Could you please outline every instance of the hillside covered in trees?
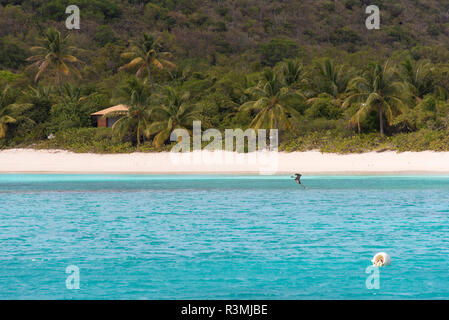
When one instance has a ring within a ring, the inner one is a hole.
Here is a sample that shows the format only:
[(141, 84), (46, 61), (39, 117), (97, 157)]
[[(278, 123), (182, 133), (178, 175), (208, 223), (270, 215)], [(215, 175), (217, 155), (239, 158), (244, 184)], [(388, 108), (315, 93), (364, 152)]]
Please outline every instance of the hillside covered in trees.
[[(326, 152), (359, 152), (371, 150), (449, 150), (449, 0), (276, 0), (231, 0), (227, 1), (181, 0), (77, 0), (0, 0), (0, 148), (23, 147), (70, 149), (79, 152), (117, 152), (169, 150), (169, 133), (176, 128), (191, 128), (193, 120), (201, 120), (204, 128), (276, 128), (280, 130), (281, 149), (288, 151), (319, 149)], [(118, 104), (125, 104), (131, 107), (126, 114), (122, 114), (113, 128), (96, 128), (91, 113)], [(381, 30), (368, 30), (365, 26), (367, 5), (378, 5), (381, 13)], [(65, 25), (67, 5), (75, 4), (80, 8), (81, 25), (79, 30), (68, 30)]]

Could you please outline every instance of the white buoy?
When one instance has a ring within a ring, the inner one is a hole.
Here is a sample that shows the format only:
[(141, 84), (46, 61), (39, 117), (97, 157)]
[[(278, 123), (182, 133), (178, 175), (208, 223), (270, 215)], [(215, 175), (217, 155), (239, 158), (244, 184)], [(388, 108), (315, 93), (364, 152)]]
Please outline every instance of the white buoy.
[(372, 261), (373, 265), (380, 267), (383, 266), (387, 266), (391, 264), (391, 258), (388, 254), (384, 252), (380, 252), (375, 255), (371, 261)]

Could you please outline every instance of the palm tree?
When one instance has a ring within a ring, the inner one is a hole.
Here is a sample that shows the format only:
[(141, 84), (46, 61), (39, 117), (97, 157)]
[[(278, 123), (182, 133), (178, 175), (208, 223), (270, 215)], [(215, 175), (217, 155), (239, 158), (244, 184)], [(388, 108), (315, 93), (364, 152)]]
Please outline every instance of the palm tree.
[(148, 128), (147, 133), (150, 135), (154, 135), (153, 144), (155, 147), (159, 147), (168, 140), (172, 131), (175, 129), (180, 128), (189, 130), (193, 126), (193, 121), (199, 119), (199, 110), (197, 106), (188, 103), (190, 96), (188, 92), (181, 93), (170, 87), (167, 87), (164, 102), (160, 107), (156, 107), (153, 111), (154, 121)]
[(304, 67), (300, 62), (299, 60), (295, 59), (288, 59), (281, 64), (281, 71), (285, 82), (287, 86), (290, 86), (296, 84), (305, 84), (306, 82), (306, 77), (307, 75), (305, 71)]
[(424, 96), (432, 91), (433, 85), (432, 75), (433, 67), (432, 63), (427, 60), (421, 60), (417, 62), (411, 59), (407, 59), (401, 63), (405, 80), (411, 87), (411, 90), (413, 94), (418, 101), (419, 102)]
[(315, 97), (307, 100), (307, 103), (310, 107), (306, 110), (305, 115), (312, 118), (319, 117), (324, 117), (328, 119), (338, 119), (342, 112), (341, 106), (343, 102), (339, 99), (338, 99), (327, 93), (322, 93)]
[(31, 50), (37, 54), (28, 58), (27, 61), (30, 61), (34, 63), (29, 67), (38, 67), (38, 71), (35, 77), (35, 82), (37, 82), (42, 74), (49, 68), (54, 68), (56, 75), (58, 85), (61, 95), (63, 90), (62, 81), (63, 76), (70, 76), (71, 71), (81, 78), (81, 74), (76, 67), (76, 63), (82, 62), (77, 58), (69, 53), (76, 48), (68, 46), (68, 41), (69, 35), (63, 37), (60, 32), (54, 28), (49, 28), (44, 35), (41, 46), (32, 47)]
[(111, 128), (118, 133), (121, 138), (130, 132), (135, 132), (136, 135), (137, 145), (140, 146), (142, 136), (148, 138), (147, 129), (151, 122), (150, 115), (151, 92), (145, 82), (140, 82), (135, 79), (128, 80), (127, 86), (123, 90), (123, 97), (126, 102), (130, 106), (128, 110), (125, 114), (122, 113), (112, 112), (105, 115), (107, 117), (120, 117)]
[(24, 95), (28, 101), (35, 101), (40, 100), (51, 101), (52, 97), (52, 93), (53, 91), (51, 87), (47, 87), (39, 86), (35, 88), (29, 85), (28, 90), (24, 91)]
[(119, 68), (119, 70), (127, 69), (131, 69), (137, 66), (139, 67), (136, 73), (137, 78), (142, 75), (146, 69), (148, 75), (148, 79), (151, 83), (152, 91), (154, 91), (154, 85), (151, 73), (151, 65), (155, 66), (160, 69), (164, 69), (165, 65), (171, 68), (177, 67), (174, 64), (167, 60), (172, 57), (171, 52), (161, 52), (162, 48), (159, 39), (147, 34), (143, 34), (143, 38), (138, 41), (131, 41), (129, 51), (125, 52), (121, 55), (123, 58), (132, 59), (129, 63)]
[(191, 77), (193, 72), (191, 66), (187, 66), (183, 68), (178, 68), (168, 73), (171, 81), (176, 83), (177, 85), (181, 85)]
[(326, 58), (316, 65), (318, 73), (318, 86), (320, 87), (321, 93), (327, 93), (331, 95), (336, 98), (345, 91), (348, 84), (349, 78), (346, 71), (343, 66), (337, 66), (330, 58)]
[(0, 139), (5, 138), (8, 128), (10, 124), (15, 123), (21, 118), (20, 114), (32, 105), (28, 104), (14, 104), (14, 98), (10, 91), (9, 87), (7, 85), (0, 93)]
[(36, 88), (29, 86), (27, 90), (22, 91), (23, 97), (23, 101), (29, 102), (32, 106), (31, 111), (27, 115), (37, 123), (42, 123), (47, 122), (49, 117), (51, 108), (55, 101), (54, 96), (54, 88), (49, 86), (47, 87), (39, 86)]
[[(137, 143), (137, 147), (141, 145), (142, 134), (143, 135), (148, 138), (149, 137), (146, 133), (146, 129), (150, 123), (150, 118), (148, 108), (147, 106), (139, 105), (130, 106), (127, 113), (121, 116), (121, 118), (115, 122), (112, 128), (117, 131), (122, 138), (126, 133), (136, 130), (135, 131)], [(110, 116), (117, 116), (112, 114), (107, 115)]]
[(407, 85), (401, 81), (396, 68), (389, 62), (387, 62), (382, 66), (378, 64), (373, 65), (365, 75), (356, 77), (351, 80), (348, 87), (348, 96), (343, 103), (343, 107), (347, 107), (351, 105), (356, 105), (358, 109), (349, 121), (349, 126), (352, 127), (357, 123), (360, 133), (360, 121), (369, 113), (373, 110), (377, 111), (379, 115), (379, 122), (380, 134), (384, 135), (384, 123), (383, 118), (385, 113), (388, 123), (392, 123), (394, 118), (394, 114), (400, 112), (405, 112), (406, 108), (405, 102), (408, 99), (409, 93)]
[[(292, 94), (284, 84), (278, 75), (270, 69), (265, 69), (262, 74), (262, 79), (257, 85), (247, 90), (248, 93), (256, 99), (247, 102), (240, 106), (240, 110), (249, 112), (253, 110), (258, 113), (250, 124), (251, 127), (255, 129), (265, 128), (280, 129), (292, 129), (292, 120), (297, 120), (300, 116), (299, 112), (292, 107), (282, 102), (282, 98)], [(297, 91), (293, 94), (299, 94)]]

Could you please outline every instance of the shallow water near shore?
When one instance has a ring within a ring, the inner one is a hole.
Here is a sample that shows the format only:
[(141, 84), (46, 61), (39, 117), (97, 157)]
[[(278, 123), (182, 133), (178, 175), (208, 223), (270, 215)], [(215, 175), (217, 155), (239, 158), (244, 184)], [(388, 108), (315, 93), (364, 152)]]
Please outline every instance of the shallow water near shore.
[[(0, 174), (0, 299), (419, 299), (449, 299), (449, 176), (307, 176), (303, 178), (306, 190), (297, 185), (289, 176), (143, 175), (24, 175)], [(365, 285), (368, 275), (365, 271), (375, 253), (381, 250), (391, 255), (392, 265), (380, 269), (380, 288), (369, 290)], [(80, 268), (80, 290), (66, 289), (66, 268), (69, 264)]]

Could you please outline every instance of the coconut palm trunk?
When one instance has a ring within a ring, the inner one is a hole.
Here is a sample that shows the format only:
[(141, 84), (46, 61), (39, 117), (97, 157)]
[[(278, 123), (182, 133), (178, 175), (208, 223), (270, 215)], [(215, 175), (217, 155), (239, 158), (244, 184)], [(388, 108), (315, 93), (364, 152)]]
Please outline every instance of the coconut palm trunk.
[(141, 136), (140, 123), (137, 128), (137, 146), (140, 146), (141, 144)]
[(382, 105), (380, 105), (379, 112), (379, 117), (380, 131), (380, 135), (382, 136), (384, 135), (383, 124), (383, 109)]
[(61, 74), (58, 70), (57, 75), (57, 79), (59, 90), (61, 97), (63, 94), (63, 88), (62, 83)]
[(148, 78), (150, 82), (152, 90), (153, 93), (154, 91), (154, 85), (152, 77), (151, 70), (149, 63), (147, 63)]

